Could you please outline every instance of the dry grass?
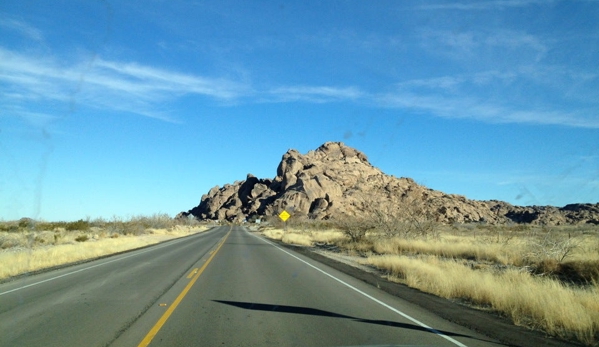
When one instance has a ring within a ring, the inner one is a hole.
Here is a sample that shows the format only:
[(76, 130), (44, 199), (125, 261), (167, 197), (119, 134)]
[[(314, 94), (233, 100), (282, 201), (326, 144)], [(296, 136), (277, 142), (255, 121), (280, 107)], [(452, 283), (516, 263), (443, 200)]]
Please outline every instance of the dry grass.
[(312, 246), (316, 243), (320, 243), (333, 244), (345, 240), (342, 232), (332, 229), (305, 231), (293, 228), (289, 228), (286, 233), (283, 229), (273, 228), (275, 229), (268, 229), (262, 230), (262, 234), (270, 239), (279, 240), (285, 243), (304, 246)]
[(290, 244), (306, 246), (312, 246), (313, 242), (309, 234), (296, 231), (285, 231), (281, 229), (267, 229), (262, 231), (263, 235), (271, 239), (275, 240), (279, 240), (285, 243)]
[(399, 238), (373, 239), (371, 253), (364, 252), (366, 263), (383, 270), (393, 278), (412, 287), (447, 298), (458, 299), (499, 312), (511, 318), (515, 323), (544, 331), (551, 335), (567, 339), (573, 339), (588, 345), (595, 345), (599, 340), (599, 228), (590, 226), (578, 227), (521, 227), (462, 226), (450, 228), (446, 227), (433, 239), (405, 239)]
[[(139, 224), (139, 218), (127, 222), (119, 221), (115, 223), (107, 222), (86, 223), (76, 222), (83, 230), (67, 230), (68, 223), (59, 222), (55, 223), (42, 222), (35, 226), (27, 225), (14, 228), (17, 222), (5, 222), (0, 224), (1, 228), (0, 235), (0, 280), (25, 273), (51, 267), (98, 257), (145, 246), (163, 241), (188, 235), (206, 230), (208, 227), (193, 223), (171, 224), (164, 228), (167, 219), (161, 216), (159, 222), (148, 217), (145, 221), (149, 226), (151, 220), (156, 228), (147, 228)], [(39, 224), (44, 224), (39, 230), (35, 229)]]
[(599, 229), (588, 230), (573, 232), (571, 228), (566, 228), (561, 233), (559, 229), (545, 230), (538, 228), (523, 232), (507, 231), (499, 238), (497, 230), (492, 230), (492, 235), (479, 231), (455, 233), (441, 233), (437, 238), (425, 240), (421, 239), (386, 238), (387, 239), (374, 238), (371, 242), (372, 246), (371, 251), (377, 254), (390, 254), (414, 256), (419, 255), (431, 255), (446, 259), (458, 259), (473, 262), (480, 266), (489, 265), (527, 268), (537, 274), (550, 275), (566, 281), (582, 284), (599, 280)]
[(447, 258), (456, 258), (495, 262), (503, 265), (514, 264), (522, 264), (523, 248), (526, 246), (522, 243), (513, 243), (508, 249), (504, 244), (479, 242), (467, 237), (448, 236), (442, 238), (430, 240), (409, 240), (397, 238), (373, 241), (373, 251), (380, 254), (425, 254), (434, 255)]
[(281, 229), (266, 229), (262, 231), (262, 234), (267, 237), (274, 240), (281, 240), (284, 234), (284, 231)]
[(346, 239), (342, 232), (332, 229), (328, 229), (326, 230), (314, 231), (310, 232), (310, 236), (313, 242), (318, 243), (334, 244), (342, 241)]
[(266, 229), (262, 231), (263, 235), (271, 239), (280, 240), (284, 243), (307, 246), (312, 246), (316, 243), (323, 243), (330, 244), (339, 242), (345, 238), (341, 232), (333, 229), (321, 230), (303, 231), (299, 229), (291, 228), (290, 227), (286, 233), (284, 230), (275, 228), (276, 229)]
[(305, 234), (295, 233), (287, 233), (282, 237), (281, 241), (285, 243), (298, 245), (307, 246), (312, 246), (312, 241), (310, 236)]
[(599, 330), (599, 286), (595, 285), (585, 289), (569, 287), (552, 279), (535, 277), (527, 272), (511, 269), (499, 272), (477, 271), (457, 261), (451, 260), (442, 260), (438, 257), (428, 256), (410, 258), (403, 256), (384, 255), (368, 257), (364, 262), (389, 272), (390, 277), (415, 288), (446, 298), (463, 299), (480, 306), (488, 307), (509, 317), (517, 324), (544, 330), (552, 335), (568, 339), (573, 337), (586, 344), (591, 345), (597, 341)]

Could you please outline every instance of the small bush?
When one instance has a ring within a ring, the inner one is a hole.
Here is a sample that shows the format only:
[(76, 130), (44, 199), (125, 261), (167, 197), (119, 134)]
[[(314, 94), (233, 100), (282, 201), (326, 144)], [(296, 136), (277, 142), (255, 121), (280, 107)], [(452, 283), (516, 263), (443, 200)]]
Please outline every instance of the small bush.
[(3, 222), (1, 223), (0, 224), (0, 231), (7, 232), (15, 232), (19, 231), (19, 227), (17, 223), (13, 222)]
[(366, 237), (367, 233), (375, 228), (375, 226), (372, 220), (368, 218), (362, 218), (354, 216), (348, 216), (346, 215), (334, 221), (343, 234), (349, 238), (351, 242), (357, 243), (361, 243)]
[(592, 261), (570, 261), (560, 264), (555, 273), (562, 281), (567, 282), (581, 284), (599, 283), (599, 262), (597, 259)]
[(90, 227), (90, 223), (81, 219), (75, 222), (70, 222), (66, 223), (65, 228), (68, 231), (87, 231)]
[(34, 227), (35, 226), (35, 222), (33, 219), (29, 218), (21, 218), (18, 223), (19, 228), (26, 229), (30, 229)]
[(35, 234), (34, 243), (37, 244), (53, 244), (54, 242), (55, 236), (54, 238), (54, 233), (50, 232), (39, 232)]
[(84, 242), (88, 240), (90, 238), (86, 235), (80, 235), (75, 238), (75, 241), (80, 242)]
[(566, 237), (555, 232), (547, 232), (542, 237), (530, 240), (530, 252), (527, 257), (531, 259), (531, 262), (542, 261), (546, 259), (550, 259), (554, 260), (558, 263), (562, 263), (567, 257), (571, 256), (574, 250), (578, 247), (578, 243), (577, 239), (570, 237)]

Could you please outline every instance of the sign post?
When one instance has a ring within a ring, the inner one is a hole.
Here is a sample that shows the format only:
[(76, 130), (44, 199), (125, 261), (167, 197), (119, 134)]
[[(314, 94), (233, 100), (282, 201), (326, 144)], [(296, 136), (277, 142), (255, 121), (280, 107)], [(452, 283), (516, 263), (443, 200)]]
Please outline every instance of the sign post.
[(284, 222), (284, 233), (286, 233), (287, 229), (287, 225), (286, 221), (289, 219), (290, 215), (286, 210), (284, 210), (279, 214), (279, 218)]

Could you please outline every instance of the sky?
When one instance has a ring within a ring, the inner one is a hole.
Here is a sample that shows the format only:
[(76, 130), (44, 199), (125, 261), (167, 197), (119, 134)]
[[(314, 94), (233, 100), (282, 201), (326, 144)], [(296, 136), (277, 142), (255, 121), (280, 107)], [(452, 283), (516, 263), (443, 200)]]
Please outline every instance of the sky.
[(599, 0), (364, 1), (103, 1), (79, 0), (50, 2), (24, 0), (0, 2), (0, 221), (27, 217), (51, 221), (87, 218), (122, 218), (160, 213), (172, 216), (195, 207), (210, 188), (245, 179), (248, 172), (260, 178), (274, 178), (282, 155), (290, 148), (306, 153), (329, 141), (340, 141), (365, 153), (372, 164), (391, 176), (411, 178), (426, 187), (479, 200), (502, 200), (517, 205), (555, 205), (599, 202)]

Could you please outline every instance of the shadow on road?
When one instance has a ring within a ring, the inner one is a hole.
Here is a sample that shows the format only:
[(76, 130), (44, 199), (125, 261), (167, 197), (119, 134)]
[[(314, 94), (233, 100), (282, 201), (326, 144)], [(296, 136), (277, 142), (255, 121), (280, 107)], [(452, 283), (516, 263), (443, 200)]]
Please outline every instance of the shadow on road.
[(387, 326), (426, 332), (447, 335), (445, 336), (463, 337), (475, 339), (474, 337), (445, 331), (426, 328), (416, 325), (385, 320), (375, 320), (359, 318), (328, 311), (313, 308), (293, 306), (283, 305), (276, 305), (259, 303), (216, 300), (211, 301), (250, 310), (278, 312), (285, 313), (298, 314), (337, 318), (350, 319), (357, 322)]

